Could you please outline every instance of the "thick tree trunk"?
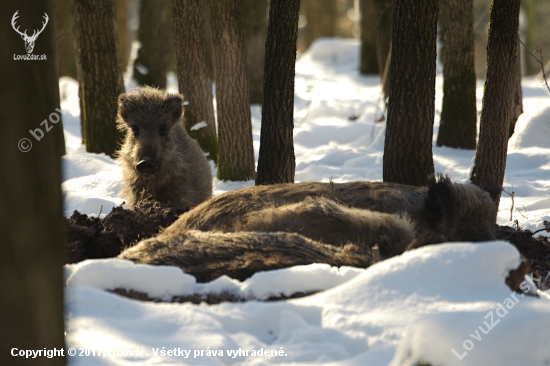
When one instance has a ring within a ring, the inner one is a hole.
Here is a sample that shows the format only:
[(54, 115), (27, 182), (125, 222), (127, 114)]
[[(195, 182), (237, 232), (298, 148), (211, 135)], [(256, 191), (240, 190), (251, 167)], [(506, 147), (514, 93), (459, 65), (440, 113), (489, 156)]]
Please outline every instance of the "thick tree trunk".
[(305, 29), (305, 38), (306, 48), (308, 48), (316, 39), (324, 37), (334, 37), (336, 34), (336, 24), (337, 17), (336, 0), (302, 0), (303, 14), (304, 12), (307, 22)]
[[(0, 184), (0, 300), (0, 364), (5, 365), (65, 365), (66, 359), (60, 355), (64, 345), (63, 277), (64, 251), (64, 231), (61, 186), (61, 162), (56, 131), (64, 132), (61, 122), (53, 123), (59, 119), (59, 89), (54, 41), (55, 31), (54, 11), (51, 1), (41, 0), (29, 0), (20, 2), (0, 1), (0, 24), (5, 25), (5, 31), (0, 32), (0, 42), (3, 48), (3, 55), (0, 59), (0, 119), (2, 123), (2, 132), (0, 136), (0, 153), (3, 158), (3, 172)], [(36, 40), (33, 55), (46, 55), (47, 60), (14, 60), (12, 55), (26, 55), (23, 39), (8, 25), (17, 10), (19, 17), (16, 21), (22, 30), (28, 27), (27, 35), (41, 28), (44, 14), (48, 14), (49, 22)], [(11, 356), (11, 349), (29, 350), (57, 349), (57, 358), (40, 357), (40, 361)], [(42, 130), (43, 137), (38, 141), (28, 130), (32, 130), (39, 136), (38, 129)]]
[(115, 30), (114, 9), (114, 0), (75, 0), (73, 13), (75, 20), (75, 35), (79, 51), (78, 58), (80, 89), (79, 88), (83, 139), (87, 152), (102, 153), (113, 156), (117, 149), (122, 138), (122, 134), (116, 127), (117, 101), (118, 95), (124, 91), (124, 87), (120, 67)]
[(241, 17), (243, 29), (247, 70), (247, 75), (251, 104), (263, 104), (264, 60), (265, 56), (265, 46), (267, 31), (267, 22), (268, 0), (241, 0), (242, 17)]
[[(389, 66), (392, 38), (394, 6), (394, 0), (374, 0), (375, 21), (376, 43), (376, 51), (378, 67), (383, 83), (382, 88), (386, 101), (389, 96), (390, 77)], [(384, 73), (388, 74), (384, 80)]]
[[(52, 55), (47, 56), (55, 65), (55, 70), (57, 81), (61, 75), (59, 75), (59, 68), (60, 64), (59, 60), (58, 35), (60, 35), (57, 24), (57, 20), (59, 16), (58, 12), (60, 10), (57, 4), (50, 0), (51, 2), (49, 6), (50, 10), (50, 15), (54, 21), (52, 22), (48, 21), (47, 27), (48, 25), (53, 29), (54, 51)], [(60, 120), (54, 124), (59, 127), (52, 130), (49, 134), (55, 140), (56, 154), (60, 157), (65, 155), (66, 151), (62, 119), (59, 111), (58, 113)], [(72, 58), (73, 66), (75, 66), (76, 62), (74, 50), (74, 43), (71, 54), (67, 56)], [(41, 125), (44, 132), (48, 132), (48, 128)], [(39, 27), (42, 23), (30, 25), (35, 26), (39, 29)], [(57, 95), (57, 102), (59, 106), (59, 95)], [(69, 27), (68, 32), (72, 31)], [(59, 84), (56, 89), (59, 90)], [(44, 21), (43, 17), (40, 21)], [(52, 116), (54, 120), (57, 118)], [(19, 16), (18, 20), (22, 19)]]
[(299, 0), (271, 0), (266, 48), (264, 88), (265, 100), (262, 111), (262, 117), (258, 171), (256, 179), (256, 185), (294, 182), (295, 168), (295, 160), (293, 140), (293, 126), (294, 90), (296, 46), (298, 27), (299, 8), (300, 4)]
[(211, 21), (211, 12), (209, 4), (209, 1), (199, 0), (199, 6), (202, 18), (202, 24), (204, 31), (205, 47), (206, 61), (206, 68), (207, 74), (210, 79), (214, 81), (216, 78), (215, 61), (213, 39)]
[(378, 74), (379, 72), (378, 62), (376, 48), (376, 18), (374, 10), (374, 0), (359, 0), (361, 17), (360, 26), (361, 50), (360, 73), (363, 74)]
[[(196, 139), (203, 150), (209, 153), (208, 158), (216, 162), (218, 155), (218, 146), (216, 132), (215, 118), (213, 106), (212, 83), (207, 74), (206, 63), (206, 43), (204, 37), (203, 24), (198, 0), (172, 0), (172, 6), (173, 28), (176, 56), (178, 67), (178, 81), (179, 91), (189, 104), (185, 106), (184, 115), (185, 126), (190, 136)], [(201, 122), (207, 123), (204, 127), (196, 126)]]
[(439, 21), (443, 46), (441, 53), (444, 80), (443, 89), (443, 101), (439, 131), (436, 145), (472, 150), (476, 148), (477, 119), (476, 100), (476, 80), (474, 64), (473, 11), (473, 0), (440, 0), (441, 12)]
[(508, 139), (516, 79), (517, 45), (519, 18), (520, 0), (493, 0), (491, 7), (489, 34), (487, 49), (487, 69), (482, 106), (480, 129), (480, 135), (471, 178), (472, 182), (478, 185), (494, 179), (499, 186), (503, 185), (506, 162)]
[(128, 0), (115, 0), (115, 6), (116, 28), (118, 42), (118, 46), (121, 68), (122, 73), (124, 74), (127, 68), (131, 49), (131, 44), (132, 42), (128, 25)]
[(383, 181), (419, 186), (427, 184), (428, 176), (434, 172), (432, 152), (432, 141), (435, 103), (435, 81), (437, 20), (438, 0), (433, 0), (418, 2), (414, 0), (396, 0), (395, 7), (392, 47), (390, 91), (383, 163)]
[(513, 99), (511, 107), (512, 109), (510, 120), (509, 134), (508, 137), (512, 136), (515, 130), (515, 126), (518, 118), (523, 112), (522, 88), (521, 84), (522, 78), (522, 74), (521, 51), (520, 47), (519, 38), (516, 44), (516, 68)]
[(217, 178), (223, 180), (241, 181), (253, 179), (255, 174), (254, 156), (248, 86), (246, 76), (246, 64), (244, 52), (243, 37), (240, 25), (238, 0), (210, 0), (212, 28), (216, 67), (216, 94), (218, 121), (218, 143), (219, 149)]
[(75, 48), (75, 42), (73, 28), (74, 22), (71, 10), (71, 1), (63, 0), (54, 0), (56, 27), (56, 43), (57, 49), (58, 71), (59, 76), (68, 76), (74, 79), (77, 79), (77, 72)]
[(170, 11), (170, 0), (140, 0), (140, 21), (137, 38), (141, 45), (138, 51), (137, 57), (134, 63), (134, 69), (133, 76), (140, 85), (148, 85), (162, 89), (166, 87), (166, 76), (169, 64), (169, 55), (172, 42)]

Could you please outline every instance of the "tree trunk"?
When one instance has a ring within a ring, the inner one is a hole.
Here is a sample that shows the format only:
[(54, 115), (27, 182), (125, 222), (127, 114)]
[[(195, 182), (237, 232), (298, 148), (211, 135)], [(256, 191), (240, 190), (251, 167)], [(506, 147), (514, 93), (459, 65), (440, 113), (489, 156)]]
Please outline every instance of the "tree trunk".
[(58, 76), (68, 76), (74, 79), (77, 79), (77, 72), (75, 48), (75, 42), (73, 30), (74, 21), (71, 11), (71, 1), (63, 0), (54, 0), (56, 28), (56, 37), (55, 37), (57, 49), (58, 71)]
[[(185, 126), (190, 136), (196, 139), (203, 150), (209, 153), (208, 158), (216, 162), (218, 155), (218, 146), (216, 132), (215, 118), (213, 106), (212, 83), (207, 74), (206, 65), (206, 46), (204, 35), (202, 19), (198, 0), (172, 0), (172, 6), (173, 28), (176, 56), (178, 67), (178, 80), (179, 92), (184, 95), (185, 100), (189, 103), (185, 108), (184, 113)], [(205, 127), (192, 129), (200, 122), (206, 123)]]
[(120, 67), (115, 30), (114, 9), (114, 0), (75, 0), (73, 13), (75, 21), (75, 35), (78, 47), (79, 87), (83, 140), (86, 146), (86, 151), (114, 156), (122, 137), (122, 133), (116, 128), (117, 100), (119, 94), (125, 92)]
[(246, 57), (247, 75), (251, 104), (263, 104), (264, 60), (265, 56), (265, 46), (267, 31), (267, 22), (268, 0), (241, 0), (242, 18), (241, 16), (243, 31)]
[(116, 28), (118, 42), (118, 46), (121, 68), (121, 72), (124, 74), (127, 68), (131, 49), (131, 44), (132, 42), (128, 25), (128, 0), (115, 0), (115, 6)]
[[(389, 96), (390, 77), (389, 73), (389, 61), (391, 49), (394, 7), (394, 0), (374, 0), (375, 22), (376, 46), (376, 51), (378, 67), (383, 83), (382, 87), (383, 89), (385, 99), (387, 100)], [(388, 74), (384, 80), (384, 73)]]
[[(528, 49), (532, 51), (542, 46), (539, 37), (539, 32), (544, 34), (546, 32), (540, 32), (539, 11), (539, 5), (542, 1), (531, 0), (533, 1), (523, 1), (526, 30), (524, 33), (525, 37), (525, 43)], [(525, 54), (525, 70), (527, 76), (536, 74), (540, 68), (540, 66), (527, 51)]]
[(140, 85), (148, 85), (162, 89), (166, 88), (166, 76), (169, 64), (169, 56), (172, 36), (171, 31), (170, 6), (170, 0), (140, 0), (140, 21), (137, 38), (141, 44), (134, 65), (133, 76)]
[(264, 90), (265, 100), (262, 110), (262, 117), (259, 158), (256, 185), (294, 182), (295, 168), (295, 160), (293, 140), (293, 126), (294, 90), (296, 46), (298, 27), (299, 8), (300, 4), (299, 0), (271, 0), (266, 48)]
[(515, 126), (518, 118), (523, 113), (522, 90), (521, 82), (522, 80), (522, 75), (521, 50), (520, 48), (519, 37), (516, 46), (516, 68), (513, 99), (511, 107), (512, 109), (510, 121), (509, 133), (508, 137), (512, 136), (515, 130)]
[[(0, 345), (0, 365), (26, 364), (55, 365), (65, 365), (66, 359), (60, 352), (64, 347), (63, 274), (64, 254), (64, 227), (62, 209), (61, 178), (61, 162), (56, 131), (64, 132), (61, 122), (53, 123), (59, 118), (59, 92), (55, 45), (55, 16), (51, 1), (41, 0), (15, 2), (7, 1), (0, 2), (0, 23), (6, 28), (0, 34), (4, 57), (0, 58), (0, 119), (3, 123), (0, 138), (0, 153), (3, 158), (4, 173), (0, 181), (0, 299)], [(46, 55), (47, 60), (14, 60), (12, 55), (26, 55), (23, 39), (8, 25), (18, 10), (17, 25), (28, 34), (41, 28), (44, 14), (48, 14), (49, 22), (37, 38), (33, 52), (35, 56)], [(10, 356), (12, 348), (27, 350), (57, 349), (57, 358), (41, 357), (39, 361)], [(37, 140), (29, 131), (43, 137)]]
[(443, 100), (440, 124), (437, 142), (437, 146), (445, 146), (464, 149), (476, 149), (477, 120), (476, 99), (476, 80), (474, 64), (473, 11), (473, 0), (441, 0), (440, 20), (441, 38), (443, 45), (441, 52), (444, 79), (443, 90)]
[(437, 18), (438, 0), (430, 0), (419, 2), (415, 0), (396, 0), (395, 7), (390, 74), (390, 91), (383, 163), (383, 181), (419, 186), (425, 185), (429, 175), (434, 173), (432, 151), (432, 141), (435, 103), (435, 82)]
[(248, 85), (246, 77), (246, 64), (244, 52), (243, 37), (240, 25), (238, 0), (210, 0), (213, 40), (215, 52), (216, 78), (216, 94), (218, 121), (218, 143), (219, 149), (217, 177), (221, 180), (243, 181), (253, 179), (255, 174), (254, 155)]
[(506, 162), (509, 130), (516, 79), (517, 45), (519, 18), (520, 0), (492, 0), (487, 51), (487, 69), (482, 106), (479, 143), (477, 149), (471, 178), (472, 182), (478, 185), (494, 179), (499, 186), (503, 185)]
[(206, 62), (206, 69), (208, 77), (213, 81), (216, 79), (215, 61), (213, 40), (211, 20), (211, 12), (210, 10), (209, 1), (199, 1), (199, 6), (202, 18), (202, 24), (204, 31), (205, 46)]
[(363, 74), (378, 74), (379, 71), (376, 48), (376, 34), (375, 21), (376, 19), (374, 11), (374, 0), (359, 0), (361, 17), (360, 26), (361, 50), (360, 73)]
[(316, 39), (324, 37), (334, 37), (336, 34), (336, 24), (337, 17), (336, 0), (302, 0), (303, 11), (307, 20), (307, 23), (305, 29), (305, 40), (306, 48), (308, 48)]

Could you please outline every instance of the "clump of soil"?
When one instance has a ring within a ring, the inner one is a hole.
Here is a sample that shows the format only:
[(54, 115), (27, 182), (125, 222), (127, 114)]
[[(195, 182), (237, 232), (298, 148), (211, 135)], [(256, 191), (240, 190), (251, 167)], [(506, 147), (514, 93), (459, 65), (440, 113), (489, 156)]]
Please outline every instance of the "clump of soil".
[(510, 242), (517, 247), (523, 257), (527, 259), (530, 269), (533, 274), (533, 279), (538, 288), (544, 291), (550, 289), (550, 242), (548, 237), (543, 236), (533, 237), (533, 232), (519, 228), (513, 228), (505, 226), (500, 226), (497, 235), (498, 239), (505, 240)]
[(152, 200), (138, 203), (133, 210), (124, 209), (122, 206), (114, 207), (106, 217), (102, 219), (84, 214), (75, 211), (70, 218), (66, 219), (67, 229), (67, 237), (66, 246), (68, 263), (75, 263), (86, 259), (115, 257), (125, 249), (135, 244), (139, 241), (156, 235), (164, 228), (170, 225), (183, 213), (189, 210), (188, 206), (184, 208), (174, 207)]

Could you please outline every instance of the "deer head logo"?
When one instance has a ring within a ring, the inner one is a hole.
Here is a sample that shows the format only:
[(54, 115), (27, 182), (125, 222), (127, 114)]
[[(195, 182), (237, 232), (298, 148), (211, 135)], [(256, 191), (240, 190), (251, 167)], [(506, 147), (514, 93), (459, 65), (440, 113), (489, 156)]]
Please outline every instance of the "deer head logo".
[(43, 15), (45, 21), (42, 24), (42, 29), (38, 30), (34, 30), (33, 34), (30, 36), (27, 35), (27, 29), (23, 32), (19, 31), (19, 25), (16, 29), (16, 19), (19, 17), (17, 9), (12, 18), (11, 24), (14, 30), (21, 35), (25, 43), (25, 46), (27, 53), (31, 54), (34, 48), (35, 42), (39, 34), (43, 31), (47, 24), (49, 19), (46, 13)]

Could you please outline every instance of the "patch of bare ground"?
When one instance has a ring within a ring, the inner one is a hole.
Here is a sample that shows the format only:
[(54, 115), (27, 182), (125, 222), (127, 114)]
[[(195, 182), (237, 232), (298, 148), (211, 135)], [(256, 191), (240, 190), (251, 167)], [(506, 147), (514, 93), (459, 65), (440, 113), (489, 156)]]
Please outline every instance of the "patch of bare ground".
[(529, 272), (533, 273), (533, 279), (538, 288), (543, 291), (550, 289), (550, 243), (549, 238), (541, 235), (534, 237), (534, 233), (528, 230), (523, 230), (519, 227), (513, 228), (506, 226), (499, 226), (497, 237), (502, 240), (506, 240), (515, 245), (521, 254), (526, 260), (530, 268)]
[(66, 247), (67, 263), (76, 263), (86, 259), (108, 258), (115, 257), (125, 249), (135, 244), (139, 241), (156, 235), (164, 228), (170, 225), (183, 213), (190, 209), (174, 207), (154, 201), (139, 202), (133, 210), (125, 209), (121, 206), (113, 208), (111, 212), (103, 219), (74, 211), (71, 217), (65, 220), (67, 228)]
[[(320, 291), (309, 291), (307, 292), (297, 292), (288, 296), (282, 295), (272, 296), (266, 299), (247, 298), (226, 292), (218, 294), (199, 294), (181, 295), (173, 296), (169, 302), (174, 303), (189, 303), (198, 304), (204, 302), (210, 305), (214, 304), (218, 304), (222, 302), (232, 302), (261, 301), (277, 301), (304, 297), (312, 295)], [(129, 298), (143, 301), (162, 302), (167, 302), (159, 298), (151, 297), (145, 293), (132, 290), (128, 290), (121, 288), (116, 288), (116, 289), (109, 291)]]

